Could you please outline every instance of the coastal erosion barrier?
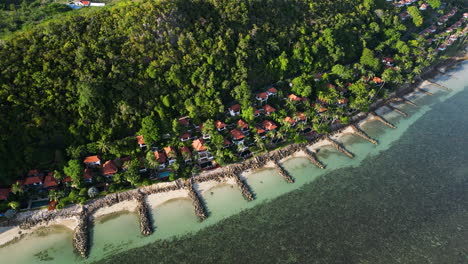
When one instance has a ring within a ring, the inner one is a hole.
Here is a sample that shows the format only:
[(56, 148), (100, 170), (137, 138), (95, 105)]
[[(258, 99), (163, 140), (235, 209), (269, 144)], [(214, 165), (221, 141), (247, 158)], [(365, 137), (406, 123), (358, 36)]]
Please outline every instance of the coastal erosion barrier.
[(371, 113), (374, 117), (376, 119), (381, 122), (387, 126), (391, 128), (396, 128), (396, 126), (391, 123), (376, 113), (375, 112), (371, 112)]
[(354, 156), (354, 154), (347, 150), (340, 144), (328, 136), (325, 139), (329, 141), (336, 149), (346, 155), (350, 158), (353, 158)]
[(193, 206), (194, 206), (195, 213), (201, 222), (207, 218), (206, 210), (198, 194), (193, 187), (193, 182), (190, 182), (187, 186), (187, 188), (189, 192), (189, 197), (191, 198)]
[(433, 85), (448, 91), (451, 91), (451, 89), (447, 87), (441, 85), (437, 83), (433, 82), (429, 80), (425, 80), (428, 82)]
[(426, 90), (419, 87), (416, 87), (416, 91), (417, 90), (427, 95), (433, 96), (434, 95), (430, 92)]
[(254, 197), (250, 189), (246, 183), (242, 180), (238, 174), (230, 173), (229, 176), (235, 179), (235, 181), (237, 185), (240, 189), (242, 193), (242, 194), (247, 201), (251, 201), (254, 200)]
[(388, 103), (387, 107), (396, 112), (405, 117), (406, 117), (410, 116), (405, 112), (396, 107), (393, 106), (389, 104)]
[(89, 233), (88, 222), (89, 220), (88, 216), (88, 212), (86, 208), (83, 208), (81, 212), (78, 217), (78, 224), (75, 229), (74, 231), (73, 238), (73, 246), (74, 248), (78, 253), (81, 257), (85, 258), (88, 256), (89, 244)]
[(311, 163), (317, 167), (321, 169), (325, 169), (325, 165), (317, 159), (314, 153), (307, 148), (307, 146), (304, 146), (303, 149), (304, 152)]
[(378, 141), (374, 139), (369, 136), (363, 131), (353, 124), (349, 126), (353, 129), (353, 130), (355, 134), (372, 143), (373, 144), (378, 145)]
[(276, 169), (280, 175), (284, 178), (286, 182), (290, 183), (294, 183), (294, 180), (289, 174), (281, 165), (277, 160), (273, 160)]
[(140, 226), (141, 234), (145, 236), (147, 236), (153, 233), (149, 212), (147, 204), (145, 200), (145, 197), (142, 193), (135, 198), (137, 202), (137, 210), (140, 220)]

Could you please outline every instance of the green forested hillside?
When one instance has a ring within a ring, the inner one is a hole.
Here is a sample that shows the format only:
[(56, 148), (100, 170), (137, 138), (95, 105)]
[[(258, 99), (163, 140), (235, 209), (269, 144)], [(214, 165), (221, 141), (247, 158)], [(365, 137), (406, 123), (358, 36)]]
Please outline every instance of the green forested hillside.
[[(418, 41), (410, 45), (399, 40), (407, 28), (398, 17), (398, 10), (383, 0), (347, 0), (335, 1), (297, 0), (195, 0), (156, 1), (143, 0), (61, 18), (19, 33), (0, 45), (0, 157), (0, 180), (7, 183), (31, 167), (60, 167), (67, 158), (66, 148), (98, 141), (108, 142), (134, 135), (141, 127), (142, 118), (149, 116), (156, 121), (160, 134), (171, 133), (176, 118), (187, 114), (196, 121), (215, 118), (235, 101), (245, 106), (253, 99), (252, 93), (265, 85), (290, 77), (327, 71), (337, 64), (345, 65), (359, 62), (364, 47), (368, 48), (376, 57), (399, 52), (397, 42), (402, 50), (401, 57), (420, 53)], [(366, 67), (378, 73), (383, 70), (380, 64)], [(400, 66), (403, 70), (411, 68), (412, 64), (408, 58), (407, 63)], [(310, 98), (316, 96), (315, 87)]]

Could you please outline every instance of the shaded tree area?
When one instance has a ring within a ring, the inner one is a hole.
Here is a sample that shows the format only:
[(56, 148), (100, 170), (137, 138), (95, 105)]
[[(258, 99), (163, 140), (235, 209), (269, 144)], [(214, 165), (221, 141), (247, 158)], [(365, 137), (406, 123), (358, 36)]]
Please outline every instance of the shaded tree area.
[[(62, 168), (65, 164), (65, 149), (69, 149), (67, 157), (77, 159), (88, 152), (106, 151), (116, 155), (136, 144), (132, 136), (139, 131), (145, 131), (149, 141), (156, 141), (164, 134), (174, 134), (172, 122), (181, 116), (188, 115), (195, 121), (214, 119), (236, 100), (247, 113), (251, 112), (252, 92), (258, 88), (285, 78), (305, 75), (297, 81), (298, 93), (307, 96), (317, 94), (306, 75), (331, 70), (336, 64), (348, 65), (361, 59), (371, 69), (379, 69), (376, 52), (392, 48), (406, 28), (398, 20), (395, 9), (381, 0), (344, 1), (277, 0), (167, 1), (159, 2), (146, 0), (119, 4), (113, 8), (105, 8), (63, 17), (18, 33), (0, 46), (0, 118), (2, 125), (0, 132), (0, 156), (9, 158), (0, 160), (0, 181), (8, 183), (31, 167)], [(335, 67), (335, 72), (347, 78), (351, 73), (349, 68)], [(122, 138), (126, 140), (108, 146), (105, 144)], [(87, 151), (79, 146), (88, 144)], [(363, 52), (364, 47), (371, 52)]]

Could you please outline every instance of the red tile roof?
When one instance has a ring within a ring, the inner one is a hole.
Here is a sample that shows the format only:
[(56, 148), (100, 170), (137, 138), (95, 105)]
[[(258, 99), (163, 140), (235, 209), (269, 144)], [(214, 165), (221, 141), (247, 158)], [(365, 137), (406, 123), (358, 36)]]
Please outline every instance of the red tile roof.
[(228, 109), (231, 110), (234, 112), (239, 112), (241, 108), (239, 104), (236, 104), (232, 106)]
[(237, 125), (241, 128), (243, 129), (248, 127), (248, 124), (244, 121), (241, 119), (237, 121)]
[(292, 126), (295, 122), (295, 120), (288, 116), (285, 118), (285, 121), (291, 124)]
[(271, 121), (267, 120), (264, 120), (262, 124), (262, 125), (265, 129), (266, 130), (273, 130), (277, 128), (277, 125)]
[(204, 145), (205, 143), (203, 139), (197, 139), (192, 142), (192, 146), (195, 150), (199, 152), (207, 150), (207, 147)]
[(375, 83), (381, 83), (384, 81), (382, 79), (378, 77), (374, 77), (372, 81)]
[(287, 97), (291, 100), (294, 101), (301, 101), (302, 100), (301, 97), (297, 96), (293, 94), (291, 94)]
[(267, 104), (267, 106), (266, 104), (263, 108), (265, 112), (269, 114), (275, 112), (276, 110), (276, 109)]
[(297, 117), (299, 120), (306, 120), (307, 118), (304, 113), (300, 112), (298, 112)]
[(180, 149), (180, 150), (183, 155), (184, 153), (189, 155), (191, 156), (192, 154), (190, 150), (187, 146), (182, 146)]
[(230, 131), (231, 134), (233, 138), (237, 140), (241, 140), (241, 139), (245, 138), (245, 136), (241, 131), (237, 129), (234, 129)]
[(167, 158), (165, 152), (163, 152), (155, 151), (154, 154), (156, 158), (159, 163), (165, 163)]
[(268, 93), (266, 92), (260, 92), (262, 93), (258, 93), (256, 96), (257, 98), (266, 99), (268, 98)]
[(218, 119), (215, 123), (216, 128), (218, 129), (222, 129), (226, 127), (226, 124), (223, 122), (219, 120)]
[(109, 175), (117, 173), (118, 169), (116, 165), (113, 160), (108, 160), (103, 164), (102, 171), (103, 175)]
[(187, 140), (191, 138), (191, 134), (187, 132), (186, 132), (180, 136), (180, 139), (187, 139)]
[(260, 114), (260, 110), (256, 109), (254, 111), (254, 115), (256, 116)]
[(275, 94), (279, 91), (274, 87), (272, 87), (267, 90), (267, 91), (273, 94)]
[(178, 119), (178, 122), (183, 125), (186, 126), (190, 125), (189, 124), (189, 118), (187, 117), (182, 117)]
[(230, 145), (231, 143), (228, 139), (224, 138), (224, 145)]
[(84, 159), (84, 163), (94, 163), (100, 161), (100, 157), (95, 155), (96, 156), (89, 156)]
[(46, 176), (44, 180), (44, 187), (48, 188), (50, 187), (54, 187), (58, 185), (58, 184), (57, 180), (53, 177), (54, 173), (53, 172), (49, 172)]
[(24, 180), (23, 185), (27, 185), (38, 184), (42, 182), (43, 181), (43, 177), (37, 176), (33, 176), (35, 177), (28, 177)]
[(257, 132), (258, 134), (262, 134), (262, 133), (266, 132), (264, 129), (259, 126), (257, 126)]
[(167, 157), (175, 157), (177, 156), (176, 149), (174, 147), (170, 146), (166, 147), (165, 146), (164, 150), (166, 154)]
[(137, 137), (136, 135), (137, 143), (142, 145), (145, 144), (145, 143), (143, 135), (138, 135)]
[(1, 188), (0, 191), (0, 200), (6, 200), (8, 197), (11, 190), (10, 188)]

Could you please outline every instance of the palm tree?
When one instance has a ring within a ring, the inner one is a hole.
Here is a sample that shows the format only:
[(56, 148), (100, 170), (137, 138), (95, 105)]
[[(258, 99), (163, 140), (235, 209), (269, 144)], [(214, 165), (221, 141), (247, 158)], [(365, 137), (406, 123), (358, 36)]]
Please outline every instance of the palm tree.
[(257, 134), (254, 135), (254, 140), (257, 146), (258, 146), (263, 152), (266, 148), (265, 144), (262, 138)]
[(100, 140), (96, 142), (96, 145), (99, 150), (103, 153), (107, 153), (110, 150), (109, 143), (103, 139), (100, 139)]

